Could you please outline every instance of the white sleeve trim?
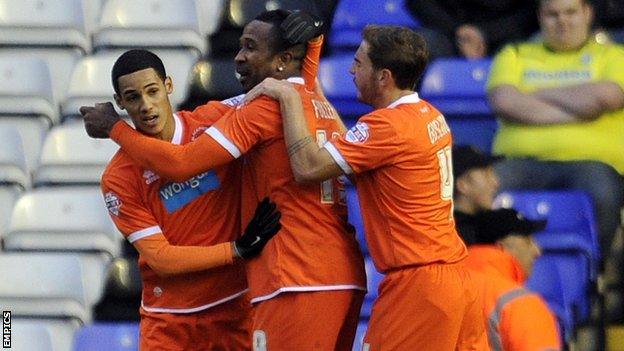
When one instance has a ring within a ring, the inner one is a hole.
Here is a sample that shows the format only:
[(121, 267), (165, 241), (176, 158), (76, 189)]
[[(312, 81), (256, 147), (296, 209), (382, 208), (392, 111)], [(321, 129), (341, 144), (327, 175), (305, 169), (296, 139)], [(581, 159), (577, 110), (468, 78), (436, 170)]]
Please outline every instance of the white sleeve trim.
[(135, 232), (131, 234), (127, 237), (127, 240), (131, 243), (133, 243), (138, 240), (149, 236), (157, 234), (162, 232), (161, 228), (158, 226), (153, 226)]
[(323, 146), (329, 153), (338, 165), (343, 171), (344, 173), (348, 175), (353, 174), (353, 170), (337, 149), (332, 143), (328, 141)]
[(238, 158), (241, 156), (241, 152), (238, 147), (223, 135), (223, 133), (213, 126), (207, 129), (205, 133), (209, 135), (214, 139), (231, 154), (234, 158)]

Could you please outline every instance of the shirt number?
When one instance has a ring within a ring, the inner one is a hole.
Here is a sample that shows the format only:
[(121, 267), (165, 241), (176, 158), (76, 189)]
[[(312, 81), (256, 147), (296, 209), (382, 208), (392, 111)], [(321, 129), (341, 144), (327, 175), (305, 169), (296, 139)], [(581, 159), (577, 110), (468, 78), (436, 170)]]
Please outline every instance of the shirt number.
[[(324, 180), (320, 185), (320, 200), (322, 204), (333, 204), (333, 184), (332, 179)], [(321, 148), (327, 141), (327, 131), (318, 129), (320, 130), (316, 130), (316, 135), (317, 143)]]
[(453, 219), (453, 209), (454, 205), (453, 200), (453, 186), (454, 180), (453, 176), (452, 159), (452, 150), (450, 146), (447, 146), (437, 152), (438, 162), (439, 160), (440, 183), (441, 199), (444, 201), (450, 201), (451, 205), (449, 219)]

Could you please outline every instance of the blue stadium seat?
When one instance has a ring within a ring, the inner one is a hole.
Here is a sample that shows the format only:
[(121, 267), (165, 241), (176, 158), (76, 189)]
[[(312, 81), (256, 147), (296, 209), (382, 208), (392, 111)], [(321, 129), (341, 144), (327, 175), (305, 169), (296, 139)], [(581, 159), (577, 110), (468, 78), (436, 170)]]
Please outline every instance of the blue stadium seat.
[(544, 251), (582, 251), (590, 258), (592, 267), (590, 279), (595, 280), (598, 273), (600, 257), (600, 250), (598, 240), (598, 234), (592, 202), (589, 196), (581, 191), (509, 191), (499, 195), (496, 201), (503, 207), (512, 207), (522, 213), (529, 219), (547, 218), (548, 222), (544, 231), (536, 234), (535, 238)]
[(371, 316), (372, 310), (373, 305), (378, 296), (378, 292), (379, 286), (385, 276), (377, 271), (375, 268), (371, 258), (366, 256), (365, 261), (365, 266), (367, 278), (367, 289), (368, 291), (365, 297), (363, 305), (360, 314), (360, 318), (367, 319)]
[(333, 21), (329, 41), (330, 46), (334, 48), (352, 50), (357, 48), (361, 41), (361, 33), (363, 28), (368, 24), (373, 23), (383, 25), (396, 25), (405, 26), (413, 28), (419, 28), (420, 26), (417, 20), (412, 17), (405, 8), (402, 0), (380, 0), (372, 1), (350, 0), (342, 0), (338, 2)]
[(557, 266), (552, 257), (548, 255), (543, 255), (535, 263), (532, 274), (526, 284), (529, 289), (540, 294), (546, 301), (551, 311), (557, 316), (561, 333), (562, 340), (570, 341), (572, 337), (574, 323), (571, 309), (568, 303), (566, 303), (566, 297), (563, 290), (561, 279)]
[(491, 152), (493, 139), (498, 127), (497, 120), (489, 116), (465, 118), (453, 118), (453, 116), (445, 116), (446, 120), (451, 130), (453, 138), (453, 145), (472, 145), (487, 153)]
[(368, 248), (364, 234), (364, 226), (360, 208), (359, 201), (356, 188), (353, 186), (347, 186), (346, 191), (348, 214), (348, 218), (350, 223), (355, 227), (356, 233), (356, 237), (360, 245), (362, 252), (366, 255), (368, 255)]
[(486, 83), (491, 63), (491, 58), (476, 60), (468, 60), (460, 58), (442, 58), (430, 63), (424, 75), (420, 93), (422, 98), (430, 102), (448, 117), (494, 116), (487, 101), (486, 90)]
[(74, 342), (74, 351), (138, 351), (139, 327), (138, 323), (97, 323), (99, 324), (88, 325), (80, 329), (76, 334)]
[(371, 111), (373, 109), (357, 100), (357, 92), (352, 76), (349, 71), (353, 61), (354, 53), (349, 53), (330, 56), (321, 61), (319, 69), (319, 79), (325, 94), (328, 99), (335, 107), (342, 117), (347, 118), (358, 117)]
[(365, 336), (368, 324), (368, 321), (364, 320), (361, 320), (358, 325), (357, 328), (353, 346), (352, 350), (355, 351), (361, 351), (364, 337)]

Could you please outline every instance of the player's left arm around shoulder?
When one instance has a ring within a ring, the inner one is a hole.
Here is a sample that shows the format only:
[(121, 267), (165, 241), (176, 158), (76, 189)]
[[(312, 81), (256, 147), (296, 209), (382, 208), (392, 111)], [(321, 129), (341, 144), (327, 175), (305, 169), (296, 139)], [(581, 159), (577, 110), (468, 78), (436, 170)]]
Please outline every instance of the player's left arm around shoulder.
[(279, 101), (284, 131), (284, 137), (291, 166), (295, 180), (300, 183), (321, 181), (335, 177), (342, 174), (342, 170), (327, 150), (318, 146), (314, 138), (308, 129), (300, 95), (290, 82), (268, 78), (247, 93), (245, 100), (249, 102), (261, 95), (266, 95)]
[(290, 93), (284, 94), (280, 97), (280, 106), (282, 114), (285, 142), (295, 180), (300, 183), (305, 182), (317, 182), (336, 177), (342, 174), (342, 170), (331, 155), (325, 148), (319, 147), (316, 141), (308, 129), (300, 96), (293, 88)]

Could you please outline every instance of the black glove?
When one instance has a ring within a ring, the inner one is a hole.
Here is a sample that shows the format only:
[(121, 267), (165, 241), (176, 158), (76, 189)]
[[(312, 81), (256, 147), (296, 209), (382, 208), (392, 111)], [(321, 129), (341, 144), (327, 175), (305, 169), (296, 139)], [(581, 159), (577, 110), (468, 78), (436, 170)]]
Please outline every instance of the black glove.
[(303, 11), (298, 10), (292, 12), (282, 23), (280, 27), (284, 38), (292, 45), (307, 43), (309, 40), (322, 34), (323, 22), (320, 18)]
[(250, 258), (259, 254), (270, 239), (281, 229), (281, 225), (279, 221), (281, 216), (280, 212), (276, 210), (276, 205), (267, 198), (264, 198), (258, 205), (253, 217), (248, 224), (242, 236), (234, 242), (234, 248), (237, 255), (242, 258)]

